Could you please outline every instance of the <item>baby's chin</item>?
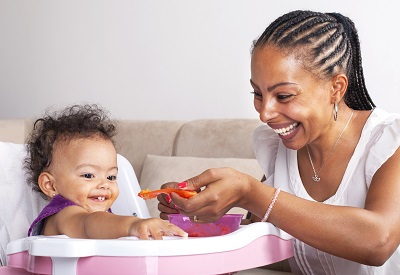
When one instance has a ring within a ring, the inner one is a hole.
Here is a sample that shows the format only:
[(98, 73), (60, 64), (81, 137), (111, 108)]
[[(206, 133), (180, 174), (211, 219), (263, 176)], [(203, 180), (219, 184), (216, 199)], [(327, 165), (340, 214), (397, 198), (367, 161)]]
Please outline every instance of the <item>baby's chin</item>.
[(109, 205), (94, 205), (96, 206), (90, 205), (92, 206), (86, 206), (82, 208), (86, 209), (89, 213), (100, 212), (107, 212), (110, 207)]

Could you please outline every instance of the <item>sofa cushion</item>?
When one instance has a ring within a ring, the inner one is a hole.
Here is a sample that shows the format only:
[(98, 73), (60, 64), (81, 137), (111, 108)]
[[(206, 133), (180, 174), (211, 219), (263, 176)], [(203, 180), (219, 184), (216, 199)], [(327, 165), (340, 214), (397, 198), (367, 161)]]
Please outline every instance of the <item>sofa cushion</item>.
[(139, 179), (141, 173), (143, 164), (147, 154), (169, 156), (173, 155), (173, 149), (176, 136), (180, 129), (184, 123), (184, 121), (166, 121), (156, 120), (152, 121), (140, 120), (122, 120), (118, 122), (118, 132), (115, 138), (117, 152), (127, 158), (132, 165), (137, 176)]
[(196, 120), (190, 121), (184, 124), (178, 135), (173, 155), (178, 156), (203, 157), (212, 158), (255, 158), (252, 137), (253, 132), (262, 122), (257, 119), (207, 119), (203, 120)]
[[(197, 175), (210, 168), (226, 167), (230, 167), (259, 179), (262, 177), (262, 172), (256, 160), (254, 159), (226, 158), (210, 158), (188, 157), (178, 157), (174, 156), (170, 157), (153, 155), (148, 155), (145, 160), (140, 180), (141, 188), (150, 190), (159, 189), (161, 185), (167, 182), (180, 182)], [(157, 207), (158, 199), (146, 200), (146, 201), (151, 217), (159, 217), (159, 212)], [(234, 208), (229, 211), (229, 213), (241, 213), (245, 215), (248, 212), (243, 209), (238, 208)]]

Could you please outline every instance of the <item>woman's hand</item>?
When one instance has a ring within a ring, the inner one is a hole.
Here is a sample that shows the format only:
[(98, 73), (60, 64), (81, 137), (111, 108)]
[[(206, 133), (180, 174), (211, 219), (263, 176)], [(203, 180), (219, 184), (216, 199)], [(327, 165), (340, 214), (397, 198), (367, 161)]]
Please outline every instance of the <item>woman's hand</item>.
[[(172, 201), (171, 196), (165, 194), (161, 194), (157, 196), (158, 201), (159, 201), (158, 205), (158, 209), (160, 212), (160, 218), (166, 220), (168, 220), (168, 215), (171, 214), (178, 214), (180, 213), (179, 209)], [(179, 183), (175, 182), (168, 182), (170, 183), (166, 183), (161, 186), (161, 189), (170, 188), (178, 188)]]
[(211, 222), (217, 220), (234, 206), (246, 208), (247, 203), (252, 199), (248, 195), (252, 184), (259, 181), (252, 177), (230, 168), (213, 168), (207, 170), (201, 174), (190, 179), (182, 183), (166, 183), (161, 188), (179, 188), (191, 190), (201, 190), (197, 195), (188, 199), (182, 198), (173, 192), (170, 197), (163, 195), (158, 196), (159, 204), (158, 208), (161, 212), (160, 217), (167, 220), (168, 214), (177, 213), (181, 213), (190, 217), (196, 216), (197, 220), (204, 222)]

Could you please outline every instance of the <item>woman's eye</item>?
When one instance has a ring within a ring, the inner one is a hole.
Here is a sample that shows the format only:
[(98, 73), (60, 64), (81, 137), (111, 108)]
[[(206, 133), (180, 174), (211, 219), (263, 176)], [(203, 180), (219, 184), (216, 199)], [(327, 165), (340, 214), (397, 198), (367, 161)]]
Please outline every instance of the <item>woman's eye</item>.
[(90, 173), (86, 173), (81, 176), (88, 179), (90, 179), (94, 177), (94, 175)]
[(292, 94), (281, 94), (277, 96), (278, 99), (282, 101), (282, 100), (286, 100), (293, 96)]
[(254, 90), (254, 91), (250, 93), (254, 94), (255, 97), (261, 98), (262, 97), (262, 93), (259, 92)]
[(115, 181), (117, 178), (117, 176), (111, 175), (113, 176), (109, 176), (106, 178), (110, 181)]

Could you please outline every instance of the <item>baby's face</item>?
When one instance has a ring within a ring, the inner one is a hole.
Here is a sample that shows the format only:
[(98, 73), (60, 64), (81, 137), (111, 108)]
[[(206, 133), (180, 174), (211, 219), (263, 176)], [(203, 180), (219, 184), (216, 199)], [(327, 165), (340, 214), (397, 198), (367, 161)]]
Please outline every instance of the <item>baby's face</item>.
[(101, 138), (80, 138), (65, 142), (56, 142), (53, 153), (53, 159), (50, 167), (50, 173), (54, 179), (54, 186), (57, 193), (87, 210), (88, 212), (107, 211), (118, 196), (119, 192), (116, 179), (118, 170), (117, 165), (117, 153), (111, 141)]

